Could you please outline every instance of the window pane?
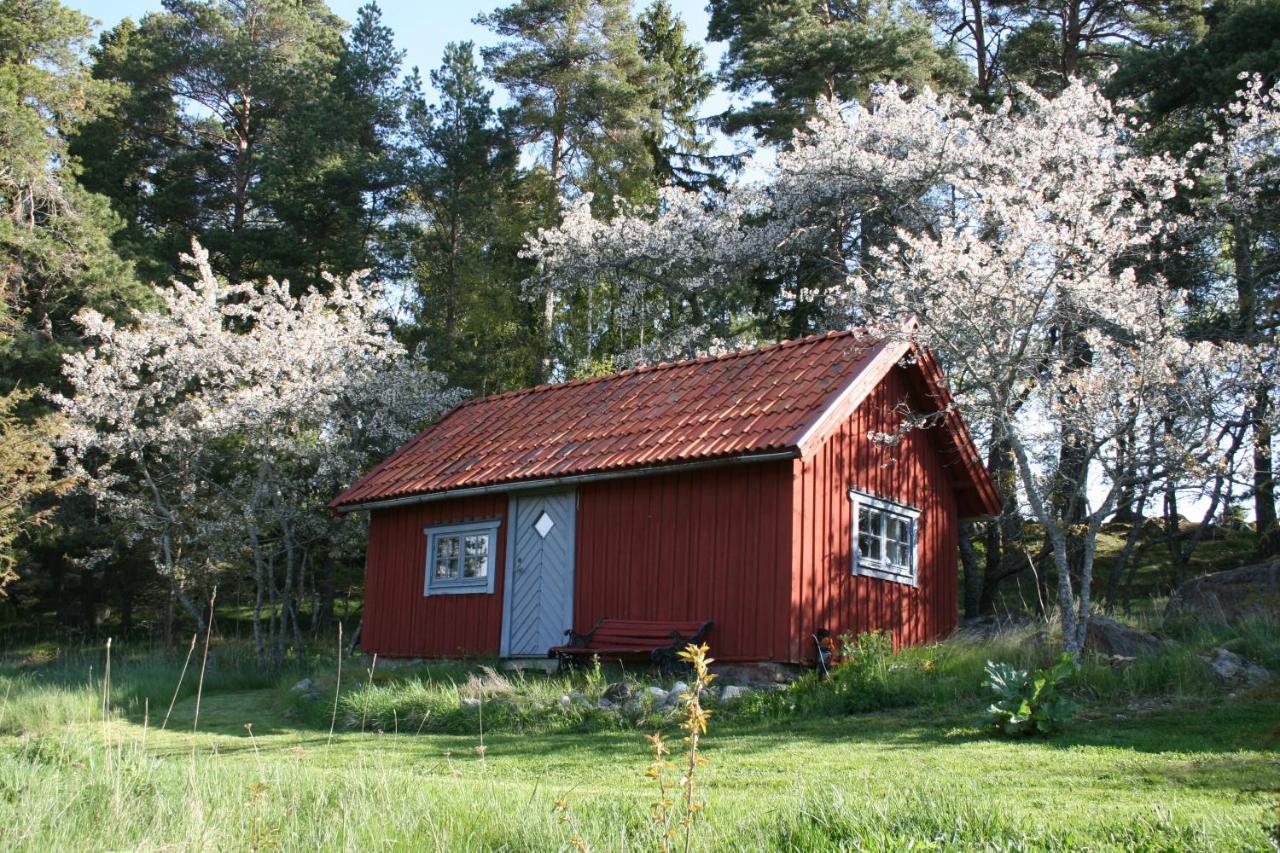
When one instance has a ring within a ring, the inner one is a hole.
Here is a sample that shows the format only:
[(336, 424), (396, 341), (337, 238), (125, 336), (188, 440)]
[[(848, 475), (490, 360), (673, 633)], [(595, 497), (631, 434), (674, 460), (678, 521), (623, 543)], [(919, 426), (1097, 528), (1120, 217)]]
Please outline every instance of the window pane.
[(438, 536), (436, 542), (435, 578), (454, 578), (458, 577), (460, 544), (459, 536)]
[(877, 510), (866, 507), (859, 507), (859, 551), (862, 558), (873, 561), (879, 561), (881, 557), (881, 539), (883, 524), (883, 515)]
[(484, 578), (487, 574), (487, 557), (483, 556), (477, 556), (468, 554), (465, 558), (464, 577), (469, 578)]
[(489, 536), (486, 534), (468, 535), (465, 541), (466, 552), (467, 556), (485, 556), (488, 552), (488, 546)]

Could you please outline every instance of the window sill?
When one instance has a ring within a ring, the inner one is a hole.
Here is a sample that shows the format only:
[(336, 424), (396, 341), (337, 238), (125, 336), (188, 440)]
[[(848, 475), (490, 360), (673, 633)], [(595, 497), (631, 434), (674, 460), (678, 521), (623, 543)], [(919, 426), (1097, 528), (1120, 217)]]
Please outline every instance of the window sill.
[(429, 586), (425, 593), (425, 597), (432, 597), (441, 595), (488, 594), (493, 594), (493, 589), (488, 583), (483, 584), (467, 585)]
[(878, 566), (865, 566), (861, 565), (854, 568), (851, 574), (855, 576), (862, 576), (869, 577), (913, 587), (918, 587), (918, 577), (912, 576), (885, 569)]

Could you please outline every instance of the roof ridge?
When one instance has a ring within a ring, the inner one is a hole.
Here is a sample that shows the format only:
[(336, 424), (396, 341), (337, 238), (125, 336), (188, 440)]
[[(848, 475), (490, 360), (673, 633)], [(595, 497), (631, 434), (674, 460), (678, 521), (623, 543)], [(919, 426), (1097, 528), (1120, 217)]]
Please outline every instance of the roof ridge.
[(631, 376), (662, 371), (677, 368), (741, 358), (778, 350), (813, 344), (828, 339), (869, 334), (871, 330), (865, 326), (851, 329), (838, 329), (794, 339), (786, 339), (761, 347), (739, 349), (713, 356), (708, 355), (668, 362), (660, 362), (655, 365), (644, 365), (605, 375), (565, 381), (558, 383), (547, 383), (463, 400), (453, 411), (481, 403), (544, 392), (551, 390), (578, 387), (611, 381)]

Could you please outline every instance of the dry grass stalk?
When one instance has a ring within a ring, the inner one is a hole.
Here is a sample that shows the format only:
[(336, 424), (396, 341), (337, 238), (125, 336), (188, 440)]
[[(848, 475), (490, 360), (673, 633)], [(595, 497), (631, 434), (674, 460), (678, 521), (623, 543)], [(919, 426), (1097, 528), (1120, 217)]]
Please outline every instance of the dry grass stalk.
[(214, 586), (211, 593), (209, 608), (209, 616), (206, 626), (206, 635), (198, 684), (193, 721), (193, 733), (198, 730), (198, 722), (203, 692), (204, 679), (207, 667), (216, 598), (217, 587)]
[(193, 633), (188, 653), (184, 662), (177, 685), (161, 726), (162, 731), (167, 727), (167, 723), (175, 705), (189, 665), (198, 637), (198, 633)]
[(326, 744), (326, 752), (331, 743), (335, 727), (341, 684), (343, 649), (343, 641), (342, 643), (343, 632), (342, 623), (339, 621), (337, 632), (337, 673), (331, 719), (330, 727)]

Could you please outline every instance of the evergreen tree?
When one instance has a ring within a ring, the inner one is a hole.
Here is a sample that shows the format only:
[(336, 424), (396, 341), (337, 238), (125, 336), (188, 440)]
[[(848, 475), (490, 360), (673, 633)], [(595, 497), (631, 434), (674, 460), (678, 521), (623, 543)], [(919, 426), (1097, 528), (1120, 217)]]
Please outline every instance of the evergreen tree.
[(507, 89), (515, 102), (513, 123), (522, 144), (532, 146), (561, 194), (593, 191), (606, 203), (614, 194), (629, 198), (649, 190), (651, 169), (643, 140), (649, 103), (646, 64), (639, 50), (637, 29), (627, 0), (522, 0), (475, 19), (500, 35), (504, 41), (482, 51), (492, 78)]
[(403, 96), (397, 80), (400, 57), (375, 5), (364, 8), (350, 37), (322, 0), (165, 0), (163, 12), (145, 16), (138, 25), (126, 21), (104, 35), (95, 54), (95, 77), (124, 85), (129, 92), (113, 110), (84, 129), (74, 148), (84, 161), (86, 186), (110, 196), (118, 211), (132, 221), (119, 246), (137, 259), (146, 277), (159, 280), (173, 274), (175, 259), (192, 235), (200, 235), (212, 253), (216, 267), (231, 278), (288, 277), (297, 288), (314, 283), (321, 268), (339, 273), (376, 264), (376, 242), (398, 188), (395, 148)]
[(534, 185), (522, 181), (518, 169), (519, 151), (509, 129), (500, 124), (491, 104), (492, 92), (485, 85), (470, 42), (447, 44), (441, 66), (429, 75), (439, 101), (431, 106), (420, 92), (415, 93), (409, 116), (410, 138), (420, 153), (410, 172), (411, 217), (420, 223), (412, 242), (412, 273), (415, 284), (414, 320), (402, 335), (410, 345), (426, 347), (428, 361), (457, 384), (482, 394), (529, 384), (536, 361), (536, 316), (518, 292), (518, 283), (527, 273), (519, 254), (530, 207), (522, 194)]
[(650, 126), (645, 132), (645, 143), (654, 166), (656, 181), (661, 185), (673, 184), (690, 190), (710, 184), (722, 186), (721, 174), (728, 158), (711, 156), (712, 145), (705, 133), (699, 112), (714, 87), (714, 79), (705, 67), (705, 55), (700, 45), (688, 43), (685, 23), (675, 14), (667, 0), (655, 0), (638, 18), (641, 54), (649, 66), (652, 117)]
[(842, 102), (865, 98), (873, 85), (891, 80), (914, 86), (929, 84), (936, 88), (954, 88), (966, 80), (967, 72), (957, 56), (935, 45), (929, 20), (902, 0), (782, 0), (765, 4), (749, 0), (710, 0), (709, 38), (729, 42), (720, 70), (729, 90), (745, 97), (760, 96), (744, 107), (726, 112), (720, 121), (727, 132), (750, 129), (761, 142), (780, 144), (788, 142), (793, 132), (812, 116), (817, 99)]
[(80, 57), (90, 33), (90, 19), (51, 0), (4, 0), (0, 5), (0, 279), (11, 330), (0, 346), (0, 394), (22, 384), (27, 388), (58, 381), (61, 357), (78, 337), (70, 319), (83, 306), (122, 316), (141, 295), (128, 266), (113, 252), (109, 236), (120, 225), (104, 199), (82, 190), (75, 178), (76, 164), (67, 151), (66, 136), (112, 96), (110, 88), (90, 79)]
[[(559, 200), (590, 191), (598, 208), (612, 210), (614, 199), (635, 200), (654, 194), (653, 167), (646, 145), (651, 96), (647, 65), (640, 53), (637, 28), (627, 0), (522, 0), (475, 19), (501, 35), (504, 41), (482, 51), (491, 77), (505, 87), (515, 101), (509, 119), (520, 143), (531, 148), (550, 180), (538, 224), (553, 225), (559, 213)], [(542, 299), (543, 350), (538, 377), (544, 381), (552, 377), (557, 361), (576, 362), (575, 347), (562, 341), (557, 359), (557, 329), (586, 328), (586, 356), (590, 358), (595, 294), (589, 285), (582, 293), (570, 294), (567, 308), (558, 311), (554, 292), (547, 290)]]

